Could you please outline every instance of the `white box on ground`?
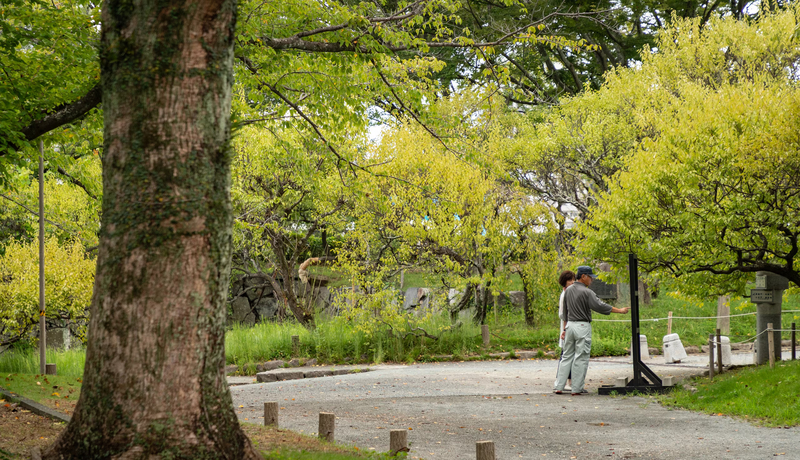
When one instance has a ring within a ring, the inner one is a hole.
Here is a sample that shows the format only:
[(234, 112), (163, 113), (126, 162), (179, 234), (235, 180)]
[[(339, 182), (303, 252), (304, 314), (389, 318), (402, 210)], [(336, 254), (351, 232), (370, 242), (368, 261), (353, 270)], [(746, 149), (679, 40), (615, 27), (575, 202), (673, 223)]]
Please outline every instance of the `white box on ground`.
[(687, 355), (684, 347), (677, 333), (669, 334), (663, 337), (663, 354), (665, 358), (665, 362), (668, 364), (675, 363), (687, 358)]
[[(729, 366), (731, 363), (731, 347), (729, 337), (725, 336), (721, 336), (722, 362), (723, 366)], [(714, 351), (714, 362), (717, 363), (719, 358), (719, 354), (718, 351), (719, 347), (715, 346)]]
[[(646, 335), (640, 335), (640, 359), (644, 360), (650, 358)], [(633, 355), (633, 347), (631, 343), (631, 355)]]

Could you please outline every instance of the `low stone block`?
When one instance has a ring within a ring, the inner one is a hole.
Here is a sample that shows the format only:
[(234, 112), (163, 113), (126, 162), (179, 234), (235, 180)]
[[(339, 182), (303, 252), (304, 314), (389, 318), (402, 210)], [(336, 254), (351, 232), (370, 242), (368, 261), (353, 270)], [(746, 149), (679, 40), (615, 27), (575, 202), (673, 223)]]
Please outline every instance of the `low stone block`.
[(256, 374), (256, 379), (258, 383), (266, 383), (273, 382), (277, 381), (277, 377), (275, 373), (271, 372), (261, 372)]
[(677, 379), (672, 376), (662, 377), (662, 385), (666, 387), (670, 387), (675, 385), (677, 383)]
[[(640, 359), (645, 360), (650, 358), (649, 350), (647, 342), (647, 337), (640, 334)], [(631, 355), (633, 351), (632, 344), (631, 347)]]
[(332, 370), (314, 370), (312, 371), (308, 371), (304, 372), (305, 379), (306, 378), (314, 378), (321, 377), (330, 376), (334, 375)]
[(678, 334), (674, 333), (673, 334), (669, 334), (663, 337), (663, 349), (665, 361), (668, 364), (675, 363), (687, 358), (687, 354), (681, 341)]
[(299, 367), (300, 365), (300, 360), (296, 358), (295, 358), (286, 363), (287, 368), (288, 367)]
[(235, 374), (238, 370), (238, 366), (234, 364), (230, 365), (226, 365), (224, 369), (226, 375), (230, 375)]
[(279, 372), (272, 372), (276, 377), (278, 381), (291, 380), (302, 379), (305, 377), (303, 371), (283, 371)]
[[(721, 336), (722, 360), (722, 364), (725, 366), (729, 366), (731, 363), (731, 346), (729, 337), (725, 336)], [(714, 352), (714, 359), (715, 363), (718, 362), (719, 356), (720, 355), (718, 352), (719, 347), (715, 345)]]
[(317, 360), (314, 358), (312, 358), (308, 360), (302, 365), (309, 366), (313, 366), (317, 364)]
[(262, 364), (261, 366), (262, 366), (264, 371), (268, 371), (284, 367), (285, 363), (285, 361), (281, 360), (272, 360), (274, 361), (269, 361)]

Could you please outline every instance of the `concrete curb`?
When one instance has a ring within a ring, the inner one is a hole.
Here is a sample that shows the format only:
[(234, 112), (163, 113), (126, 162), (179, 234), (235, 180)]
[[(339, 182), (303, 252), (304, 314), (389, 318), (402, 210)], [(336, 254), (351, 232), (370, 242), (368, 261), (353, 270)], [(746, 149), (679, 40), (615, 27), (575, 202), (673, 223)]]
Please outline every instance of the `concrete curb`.
[(255, 378), (258, 383), (266, 383), (278, 381), (293, 380), (331, 376), (336, 376), (357, 373), (370, 372), (371, 368), (330, 368), (330, 369), (292, 370), (274, 370), (256, 373)]
[(69, 422), (71, 417), (63, 413), (56, 411), (37, 402), (28, 399), (0, 387), (0, 396), (7, 400), (18, 403), (22, 407), (40, 416), (45, 416), (58, 421)]

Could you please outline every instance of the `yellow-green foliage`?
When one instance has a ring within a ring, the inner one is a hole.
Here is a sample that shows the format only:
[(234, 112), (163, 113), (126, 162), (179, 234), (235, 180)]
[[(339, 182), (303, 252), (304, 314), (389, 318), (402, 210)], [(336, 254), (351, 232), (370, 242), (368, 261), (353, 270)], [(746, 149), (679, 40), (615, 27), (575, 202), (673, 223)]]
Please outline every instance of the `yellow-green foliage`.
[[(607, 193), (599, 193), (599, 204), (589, 224), (581, 228), (587, 239), (584, 248), (596, 256), (623, 264), (627, 252), (636, 252), (645, 269), (663, 268), (688, 280), (687, 289), (694, 287), (702, 291), (741, 289), (749, 274), (737, 273), (740, 269), (781, 270), (791, 275), (800, 222), (798, 126), (800, 122), (800, 94), (795, 77), (800, 57), (796, 32), (800, 18), (800, 12), (796, 6), (774, 14), (765, 14), (757, 21), (737, 21), (731, 18), (712, 20), (702, 29), (697, 21), (678, 20), (660, 36), (657, 51), (645, 53), (640, 68), (621, 70), (609, 76), (608, 83), (599, 91), (624, 101), (635, 101), (634, 123), (644, 136), (625, 153), (623, 170), (610, 181)], [(708, 277), (708, 273), (734, 273), (730, 278)]]
[[(97, 246), (98, 242), (100, 200), (91, 197), (82, 189), (52, 174), (46, 174), (44, 186), (46, 229), (46, 236), (55, 235), (62, 243), (78, 238), (85, 247)], [(0, 199), (0, 220), (17, 222), (16, 231), (12, 233), (5, 229), (9, 234), (2, 236), (28, 241), (34, 241), (38, 225), (38, 204), (39, 186), (38, 179), (31, 177), (30, 170), (20, 169), (10, 176), (6, 188), (0, 192), (6, 199)], [(80, 177), (84, 185), (91, 189), (98, 188), (101, 181), (101, 164), (97, 157), (92, 156), (73, 161), (66, 168), (73, 177)]]
[[(27, 243), (12, 241), (5, 246), (5, 252), (0, 258), (0, 340), (7, 342), (19, 338), (34, 327), (39, 322), (39, 259), (37, 242)], [(95, 269), (95, 262), (87, 258), (82, 244), (78, 241), (61, 245), (56, 238), (50, 237), (45, 244), (45, 273), (46, 313), (47, 318), (77, 319), (88, 318), (88, 310), (92, 294)]]

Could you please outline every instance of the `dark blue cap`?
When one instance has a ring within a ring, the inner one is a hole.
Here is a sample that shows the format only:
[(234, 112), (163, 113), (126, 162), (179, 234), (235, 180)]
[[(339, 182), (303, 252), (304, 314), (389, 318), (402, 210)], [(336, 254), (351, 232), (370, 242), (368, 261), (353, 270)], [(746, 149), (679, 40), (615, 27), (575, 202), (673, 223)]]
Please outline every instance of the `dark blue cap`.
[(593, 274), (592, 268), (588, 266), (580, 266), (577, 268), (576, 275), (576, 279), (580, 279), (582, 275), (587, 275), (594, 279), (595, 278), (597, 278), (597, 276)]

